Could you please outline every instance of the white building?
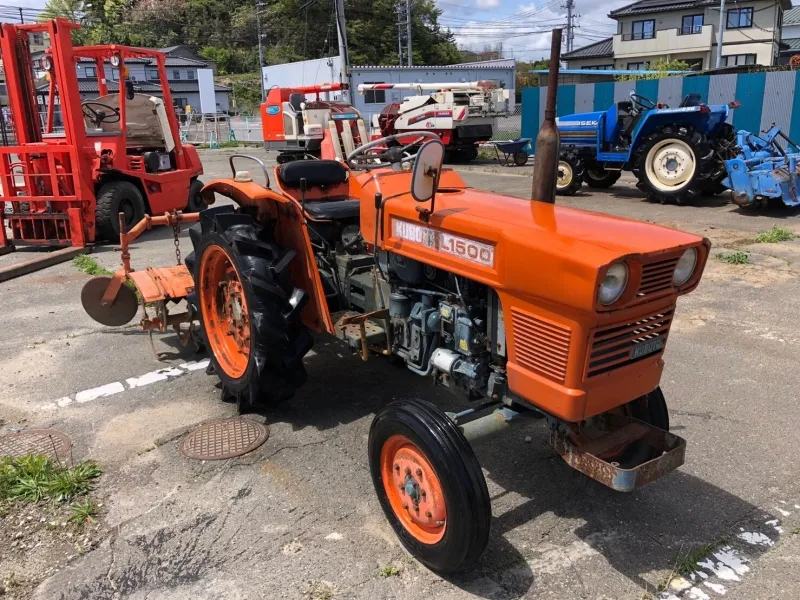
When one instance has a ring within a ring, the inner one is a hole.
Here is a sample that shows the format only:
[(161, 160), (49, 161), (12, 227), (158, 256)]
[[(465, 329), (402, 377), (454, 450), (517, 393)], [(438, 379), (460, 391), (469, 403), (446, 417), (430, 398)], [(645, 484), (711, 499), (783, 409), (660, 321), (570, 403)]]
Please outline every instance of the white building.
[[(351, 66), (351, 77), (354, 90), (362, 83), (457, 83), (484, 80), (495, 80), (498, 85), (510, 90), (511, 104), (513, 105), (515, 93), (515, 62), (512, 58), (479, 62), (440, 66)], [(340, 81), (341, 63), (339, 56), (287, 64), (263, 67), (263, 80), (266, 90), (274, 86), (285, 87), (316, 85)], [(352, 105), (362, 114), (366, 122), (370, 122), (372, 115), (378, 113), (388, 104), (401, 101), (404, 97), (417, 94), (412, 90), (375, 90), (362, 95), (354, 91)]]

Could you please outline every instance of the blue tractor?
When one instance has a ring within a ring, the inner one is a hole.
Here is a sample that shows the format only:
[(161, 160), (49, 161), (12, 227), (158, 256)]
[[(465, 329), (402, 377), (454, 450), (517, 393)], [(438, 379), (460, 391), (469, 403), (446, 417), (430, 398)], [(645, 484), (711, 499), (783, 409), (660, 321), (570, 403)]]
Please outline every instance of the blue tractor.
[(637, 187), (647, 194), (650, 201), (686, 203), (703, 194), (713, 195), (726, 189), (722, 182), (726, 176), (725, 161), (736, 156), (736, 142), (733, 127), (726, 122), (730, 109), (737, 105), (707, 105), (702, 103), (698, 94), (689, 94), (677, 108), (655, 103), (644, 96), (631, 92), (629, 100), (615, 103), (607, 110), (563, 116), (556, 120), (561, 142), (557, 187), (557, 192), (562, 195), (574, 195), (585, 181), (592, 188), (609, 188), (618, 180), (623, 170), (632, 172), (638, 179)]

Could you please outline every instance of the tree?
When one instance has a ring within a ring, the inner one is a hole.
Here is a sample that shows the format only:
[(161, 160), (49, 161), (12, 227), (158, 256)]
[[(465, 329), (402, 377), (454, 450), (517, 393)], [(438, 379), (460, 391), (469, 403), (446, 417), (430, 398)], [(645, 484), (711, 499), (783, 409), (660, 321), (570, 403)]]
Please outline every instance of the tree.
[(82, 27), (80, 30), (73, 30), (72, 35), (73, 43), (80, 45), (84, 43), (88, 37), (89, 33), (88, 29), (90, 25), (85, 18), (85, 11), (84, 0), (48, 0), (39, 18), (40, 22), (46, 21), (57, 18), (64, 18), (76, 23), (80, 23)]
[(648, 65), (648, 72), (641, 75), (621, 75), (616, 78), (617, 81), (631, 81), (649, 79), (661, 79), (669, 76), (671, 71), (691, 71), (690, 64), (680, 60), (659, 59)]

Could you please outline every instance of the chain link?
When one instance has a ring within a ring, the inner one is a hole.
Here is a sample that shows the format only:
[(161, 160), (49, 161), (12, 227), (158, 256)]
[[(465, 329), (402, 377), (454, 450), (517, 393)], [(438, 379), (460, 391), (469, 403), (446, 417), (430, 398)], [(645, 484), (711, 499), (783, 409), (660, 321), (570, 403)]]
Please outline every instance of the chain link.
[(181, 265), (181, 252), (180, 247), (179, 236), (181, 229), (180, 222), (176, 219), (173, 223), (172, 227), (174, 236), (175, 255), (177, 261), (177, 265)]

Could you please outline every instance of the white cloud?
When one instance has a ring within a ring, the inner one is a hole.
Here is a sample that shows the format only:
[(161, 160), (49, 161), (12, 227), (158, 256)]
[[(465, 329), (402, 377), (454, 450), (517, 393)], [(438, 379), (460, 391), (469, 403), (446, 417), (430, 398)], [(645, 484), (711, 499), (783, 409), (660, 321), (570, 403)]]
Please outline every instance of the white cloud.
[(476, 0), (476, 6), (479, 8), (494, 8), (500, 6), (500, 0)]

